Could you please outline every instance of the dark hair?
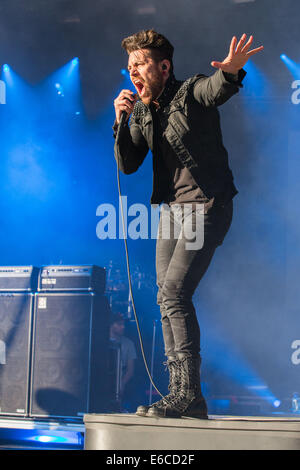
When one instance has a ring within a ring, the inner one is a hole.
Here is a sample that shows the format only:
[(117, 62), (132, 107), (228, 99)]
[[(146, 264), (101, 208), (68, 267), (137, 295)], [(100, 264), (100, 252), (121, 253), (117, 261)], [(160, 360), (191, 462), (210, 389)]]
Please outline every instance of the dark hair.
[(125, 322), (125, 318), (124, 317), (121, 313), (117, 312), (112, 312), (110, 318), (110, 325), (111, 325), (115, 323), (121, 323)]
[(170, 42), (161, 34), (156, 32), (153, 28), (149, 30), (143, 30), (136, 33), (124, 39), (121, 44), (128, 54), (137, 50), (142, 49), (147, 49), (151, 50), (153, 59), (158, 62), (166, 59), (170, 61), (171, 67), (171, 72), (173, 72), (173, 56), (174, 48)]

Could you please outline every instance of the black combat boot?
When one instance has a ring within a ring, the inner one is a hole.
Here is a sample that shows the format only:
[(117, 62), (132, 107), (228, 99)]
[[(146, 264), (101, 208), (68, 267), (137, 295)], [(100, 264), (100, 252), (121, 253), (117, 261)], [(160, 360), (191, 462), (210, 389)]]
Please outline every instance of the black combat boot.
[(155, 405), (148, 410), (147, 416), (158, 417), (171, 417), (175, 418), (186, 417), (191, 417), (204, 419), (208, 419), (206, 402), (202, 394), (200, 382), (200, 358), (198, 357), (179, 355), (180, 371), (180, 386), (177, 394), (167, 399), (161, 404), (158, 406)]
[(179, 362), (176, 357), (169, 357), (166, 363), (169, 373), (169, 383), (168, 387), (169, 393), (159, 401), (149, 406), (145, 405), (139, 405), (135, 413), (140, 416), (146, 416), (150, 408), (154, 406), (158, 407), (163, 406), (166, 400), (173, 399), (177, 394), (179, 390), (180, 384), (180, 366)]

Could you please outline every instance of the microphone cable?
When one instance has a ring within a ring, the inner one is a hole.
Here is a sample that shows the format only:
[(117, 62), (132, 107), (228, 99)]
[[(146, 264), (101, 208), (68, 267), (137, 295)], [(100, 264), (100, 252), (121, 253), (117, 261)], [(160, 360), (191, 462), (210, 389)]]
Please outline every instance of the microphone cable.
[[(128, 280), (129, 288), (132, 304), (139, 340), (142, 356), (146, 371), (152, 385), (161, 397), (164, 397), (155, 384), (151, 375), (145, 354), (143, 340), (138, 318), (136, 311), (133, 295), (132, 288), (130, 268), (127, 241), (127, 231), (125, 231), (125, 226), (123, 209), (121, 188), (120, 181), (120, 176), (119, 159), (117, 155), (117, 177), (119, 197), (119, 201), (121, 208), (121, 214), (123, 231), (125, 248), (126, 260)], [(120, 130), (124, 125), (127, 115), (125, 111), (123, 111), (120, 120), (116, 136), (116, 144), (119, 145)]]

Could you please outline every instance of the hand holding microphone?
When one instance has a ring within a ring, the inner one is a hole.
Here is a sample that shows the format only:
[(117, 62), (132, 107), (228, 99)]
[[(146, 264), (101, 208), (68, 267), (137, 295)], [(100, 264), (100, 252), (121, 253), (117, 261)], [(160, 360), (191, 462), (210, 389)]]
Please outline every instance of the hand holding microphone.
[(124, 121), (128, 120), (130, 115), (133, 111), (134, 106), (136, 102), (138, 99), (138, 95), (133, 93), (131, 90), (128, 90), (124, 89), (114, 101), (114, 105), (116, 114), (116, 120), (117, 124), (119, 124), (121, 120)]

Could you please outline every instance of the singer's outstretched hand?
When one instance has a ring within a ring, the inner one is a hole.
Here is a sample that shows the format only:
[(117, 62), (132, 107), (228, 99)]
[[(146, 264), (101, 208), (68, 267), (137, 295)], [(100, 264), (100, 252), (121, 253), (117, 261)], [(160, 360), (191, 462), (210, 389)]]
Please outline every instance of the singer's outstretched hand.
[(119, 124), (121, 117), (123, 111), (125, 111), (127, 115), (126, 119), (128, 120), (129, 117), (133, 110), (135, 104), (139, 96), (135, 94), (130, 90), (123, 89), (120, 93), (118, 97), (114, 100), (114, 104), (116, 116), (116, 120), (118, 124)]
[(216, 61), (212, 61), (211, 64), (213, 67), (218, 68), (227, 73), (236, 74), (246, 63), (251, 56), (263, 50), (265, 47), (261, 46), (251, 50), (249, 50), (253, 40), (252, 34), (246, 44), (247, 35), (243, 34), (238, 43), (237, 42), (237, 38), (234, 36), (231, 41), (228, 56), (221, 62)]

